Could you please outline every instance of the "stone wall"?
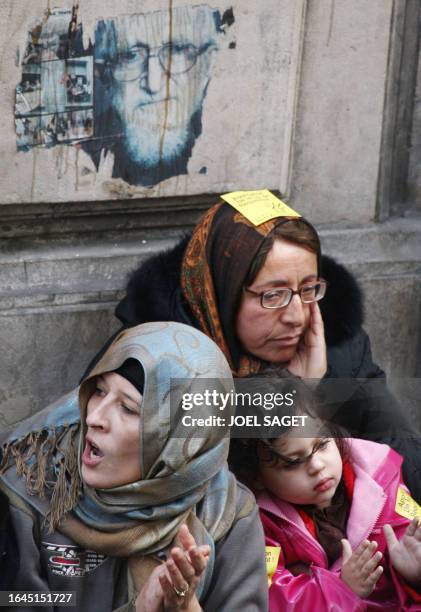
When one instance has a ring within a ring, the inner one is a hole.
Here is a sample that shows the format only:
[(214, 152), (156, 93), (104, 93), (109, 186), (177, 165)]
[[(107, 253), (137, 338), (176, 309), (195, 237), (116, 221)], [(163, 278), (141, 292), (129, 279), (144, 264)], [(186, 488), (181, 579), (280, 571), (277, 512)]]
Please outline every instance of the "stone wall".
[[(405, 25), (406, 8), (415, 3), (386, 0), (314, 0), (271, 0), (258, 7), (250, 0), (213, 2), (208, 10), (218, 11), (224, 25), (202, 109), (202, 131), (195, 140), (187, 167), (176, 166), (174, 175), (146, 186), (111, 175), (118, 150), (110, 149), (97, 170), (84, 142), (50, 143), (43, 144), (16, 151), (16, 87), (21, 76), (28, 31), (40, 17), (38, 4), (29, 2), (26, 15), (10, 0), (0, 7), (1, 40), (0, 121), (4, 135), (0, 149), (0, 343), (0, 424), (8, 425), (32, 413), (75, 386), (92, 355), (119, 324), (112, 312), (124, 289), (127, 273), (148, 255), (167, 247), (192, 226), (220, 192), (244, 188), (280, 188), (292, 206), (312, 220), (321, 232), (324, 251), (350, 267), (360, 281), (366, 293), (366, 327), (371, 336), (375, 358), (393, 378), (421, 376), (421, 230), (416, 183), (418, 106), (415, 101), (410, 199), (398, 202), (386, 185), (392, 175), (386, 162), (395, 154), (388, 134), (401, 130), (390, 85), (400, 80), (399, 61), (392, 62)], [(92, 37), (98, 20), (116, 17), (115, 3), (109, 0), (90, 4), (77, 17)], [(168, 9), (168, 3), (126, 0), (117, 13), (140, 14)], [(69, 10), (73, 2), (57, 0), (56, 6)], [(416, 71), (417, 57), (403, 63)], [(194, 4), (177, 0), (175, 8)]]
[(417, 77), (416, 80), (416, 88), (414, 102), (413, 118), (412, 122), (410, 140), (410, 155), (408, 183), (409, 191), (409, 199), (415, 211), (421, 212), (421, 54), (418, 61)]

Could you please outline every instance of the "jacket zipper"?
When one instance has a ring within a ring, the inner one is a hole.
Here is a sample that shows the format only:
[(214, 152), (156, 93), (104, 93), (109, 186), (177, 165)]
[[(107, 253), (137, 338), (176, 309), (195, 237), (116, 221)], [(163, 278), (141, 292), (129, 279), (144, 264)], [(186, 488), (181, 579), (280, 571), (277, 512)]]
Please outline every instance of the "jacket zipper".
[(325, 567), (328, 568), (328, 562), (327, 555), (325, 551), (321, 545), (312, 535), (306, 528), (304, 529), (299, 525), (295, 523), (290, 519), (284, 516), (274, 515), (277, 516), (290, 525), (292, 525), (293, 529), (298, 529), (305, 538), (310, 541), (312, 545), (319, 550), (323, 557), (325, 562)]

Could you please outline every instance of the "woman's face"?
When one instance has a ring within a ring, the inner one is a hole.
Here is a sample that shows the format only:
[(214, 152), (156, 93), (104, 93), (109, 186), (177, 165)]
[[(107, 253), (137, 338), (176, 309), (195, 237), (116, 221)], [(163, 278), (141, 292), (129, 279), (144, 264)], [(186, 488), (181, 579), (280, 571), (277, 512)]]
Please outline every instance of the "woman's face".
[[(236, 321), (236, 335), (248, 353), (263, 360), (273, 363), (287, 363), (294, 357), (299, 343), (310, 322), (310, 304), (303, 304), (299, 296), (295, 294), (288, 306), (280, 309), (266, 309), (261, 306), (260, 297), (247, 292), (243, 292)], [(313, 252), (294, 243), (276, 239), (268, 254), (264, 264), (249, 289), (259, 294), (276, 288), (290, 288), (296, 291), (304, 284), (317, 280), (317, 257)]]
[(85, 447), (82, 458), (82, 477), (85, 483), (94, 488), (110, 488), (134, 482), (141, 480), (140, 461), (140, 408), (142, 396), (132, 384), (122, 376), (113, 372), (108, 372), (98, 377), (95, 391), (88, 401), (86, 421), (87, 431), (85, 439)]
[(269, 450), (263, 447), (259, 449), (259, 460), (258, 483), (280, 499), (294, 504), (305, 505), (315, 505), (321, 509), (329, 506), (342, 477), (342, 460), (334, 438), (299, 438), (291, 436), (278, 438), (272, 445), (277, 450), (285, 456), (292, 460), (308, 458), (306, 462), (294, 464), (287, 464), (280, 461), (275, 464), (269, 460)]

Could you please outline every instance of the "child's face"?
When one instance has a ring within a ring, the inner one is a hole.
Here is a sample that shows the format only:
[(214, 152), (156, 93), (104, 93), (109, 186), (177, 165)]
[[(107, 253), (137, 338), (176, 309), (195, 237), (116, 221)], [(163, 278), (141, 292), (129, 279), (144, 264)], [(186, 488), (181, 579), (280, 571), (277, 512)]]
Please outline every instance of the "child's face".
[(294, 504), (307, 505), (314, 505), (320, 508), (324, 508), (329, 506), (342, 476), (342, 460), (335, 440), (331, 438), (302, 438), (285, 436), (275, 440), (272, 444), (273, 448), (289, 459), (294, 460), (307, 459), (303, 462), (292, 464), (287, 464), (281, 460), (277, 462), (270, 461), (270, 451), (264, 447), (259, 447), (259, 463), (258, 482), (278, 498)]

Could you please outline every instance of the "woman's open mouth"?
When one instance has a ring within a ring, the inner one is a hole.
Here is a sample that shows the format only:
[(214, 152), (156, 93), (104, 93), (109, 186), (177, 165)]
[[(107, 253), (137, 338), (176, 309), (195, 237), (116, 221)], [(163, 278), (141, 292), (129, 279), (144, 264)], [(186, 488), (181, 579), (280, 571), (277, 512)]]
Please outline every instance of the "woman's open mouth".
[(86, 437), (85, 441), (86, 443), (82, 458), (82, 463), (88, 467), (93, 467), (102, 461), (104, 455), (97, 445), (92, 441)]

